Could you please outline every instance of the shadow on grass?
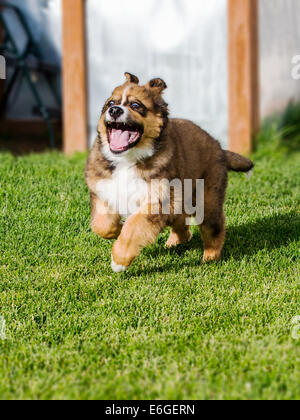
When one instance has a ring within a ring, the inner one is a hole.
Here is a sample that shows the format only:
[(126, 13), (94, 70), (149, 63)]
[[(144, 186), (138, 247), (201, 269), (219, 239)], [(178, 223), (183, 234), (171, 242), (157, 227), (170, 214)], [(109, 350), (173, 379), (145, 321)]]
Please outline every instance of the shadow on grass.
[[(289, 242), (300, 240), (300, 215), (291, 213), (284, 215), (278, 215), (260, 219), (237, 226), (229, 226), (227, 230), (227, 235), (226, 242), (224, 247), (222, 261), (226, 262), (232, 259), (236, 261), (240, 261), (246, 256), (251, 257), (257, 254), (261, 250), (271, 251), (274, 249), (287, 246)], [(166, 255), (183, 256), (188, 252), (192, 250), (199, 250), (199, 257), (191, 259), (188, 263), (184, 260), (178, 262), (178, 257), (175, 263), (169, 262), (158, 267), (151, 267), (143, 269), (138, 269), (128, 272), (128, 275), (145, 275), (145, 272), (156, 273), (163, 273), (169, 271), (179, 270), (184, 267), (195, 267), (201, 265), (203, 249), (202, 241), (199, 232), (195, 233), (190, 243), (169, 250), (165, 248), (161, 239), (157, 247), (145, 250), (144, 258), (148, 256), (152, 259)], [(216, 265), (221, 263), (212, 263)]]
[(274, 249), (286, 246), (292, 241), (299, 240), (300, 236), (300, 216), (295, 213), (291, 213), (287, 214), (281, 214), (265, 218), (259, 219), (253, 222), (238, 226), (232, 226), (228, 228), (227, 239), (224, 250), (224, 259), (226, 260), (232, 257), (238, 260), (242, 259), (244, 255), (253, 256), (260, 250), (272, 251)]

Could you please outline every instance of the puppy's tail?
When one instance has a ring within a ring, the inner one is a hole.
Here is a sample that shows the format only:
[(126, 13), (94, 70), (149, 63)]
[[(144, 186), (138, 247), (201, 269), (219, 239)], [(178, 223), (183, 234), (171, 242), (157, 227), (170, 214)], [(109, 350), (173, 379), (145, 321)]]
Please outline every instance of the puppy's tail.
[(231, 170), (237, 172), (242, 172), (246, 173), (251, 171), (254, 167), (254, 163), (250, 160), (238, 154), (229, 151), (225, 151), (225, 152), (227, 163), (228, 170)]

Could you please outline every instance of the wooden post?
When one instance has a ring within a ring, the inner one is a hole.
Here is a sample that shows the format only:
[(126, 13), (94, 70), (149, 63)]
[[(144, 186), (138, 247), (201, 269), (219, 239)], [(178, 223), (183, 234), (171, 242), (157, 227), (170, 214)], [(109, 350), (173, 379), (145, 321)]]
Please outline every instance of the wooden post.
[(64, 152), (70, 154), (79, 151), (86, 151), (88, 146), (87, 137), (87, 107), (86, 84), (85, 23), (85, 0), (63, 0), (63, 93), (64, 123)]
[(228, 32), (229, 44), (228, 48), (229, 64), (229, 147), (232, 151), (243, 154), (247, 154), (251, 153), (253, 146), (253, 137), (259, 131), (260, 123), (259, 80), (259, 52), (258, 29), (258, 0), (228, 0)]

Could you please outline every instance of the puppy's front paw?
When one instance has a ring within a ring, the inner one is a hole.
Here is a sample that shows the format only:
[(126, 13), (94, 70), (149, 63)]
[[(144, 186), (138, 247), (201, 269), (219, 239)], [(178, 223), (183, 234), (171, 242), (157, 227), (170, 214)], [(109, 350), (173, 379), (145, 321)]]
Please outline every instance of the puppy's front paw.
[(111, 266), (112, 270), (116, 273), (120, 273), (126, 271), (128, 267), (126, 267), (122, 265), (117, 265), (114, 261), (113, 256), (111, 256)]

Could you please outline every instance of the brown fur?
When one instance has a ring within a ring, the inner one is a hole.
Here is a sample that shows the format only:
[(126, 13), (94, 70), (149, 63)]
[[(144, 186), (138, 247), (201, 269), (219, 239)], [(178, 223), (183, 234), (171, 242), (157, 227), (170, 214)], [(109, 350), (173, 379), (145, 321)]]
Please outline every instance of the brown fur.
[[(92, 219), (92, 227), (94, 232), (104, 238), (117, 238), (112, 251), (113, 260), (116, 264), (128, 267), (144, 247), (155, 242), (158, 235), (166, 226), (171, 226), (171, 233), (167, 244), (168, 248), (188, 241), (191, 237), (190, 229), (185, 224), (186, 215), (176, 215), (174, 209), (174, 196), (171, 205), (172, 210), (171, 215), (163, 215), (159, 206), (159, 215), (151, 214), (151, 204), (147, 204), (139, 210), (137, 214), (130, 216), (122, 227), (120, 223), (120, 215), (106, 215), (105, 205), (96, 195), (95, 187), (98, 181), (104, 179), (110, 179), (115, 169), (114, 163), (105, 158), (101, 148), (109, 143), (105, 121), (105, 115), (110, 101), (114, 100), (116, 104), (120, 106), (126, 88), (127, 96), (125, 106), (130, 110), (130, 121), (141, 125), (144, 130), (141, 140), (134, 148), (141, 149), (146, 146), (151, 146), (155, 152), (152, 157), (141, 160), (135, 164), (140, 177), (149, 183), (153, 179), (180, 179), (183, 183), (184, 179), (205, 179), (205, 215), (203, 224), (200, 228), (204, 244), (204, 261), (219, 260), (225, 239), (225, 218), (223, 209), (227, 184), (227, 174), (229, 169), (246, 172), (253, 168), (253, 163), (247, 159), (230, 152), (223, 151), (220, 144), (198, 126), (189, 121), (180, 119), (168, 119), (168, 111), (167, 106), (162, 97), (162, 93), (167, 85), (160, 79), (154, 79), (144, 86), (139, 86), (137, 77), (126, 73), (126, 84), (115, 89), (111, 97), (104, 106), (98, 127), (98, 136), (89, 157), (86, 169), (86, 181), (91, 193)], [(129, 107), (132, 100), (141, 102), (145, 108), (139, 112), (135, 112)]]

